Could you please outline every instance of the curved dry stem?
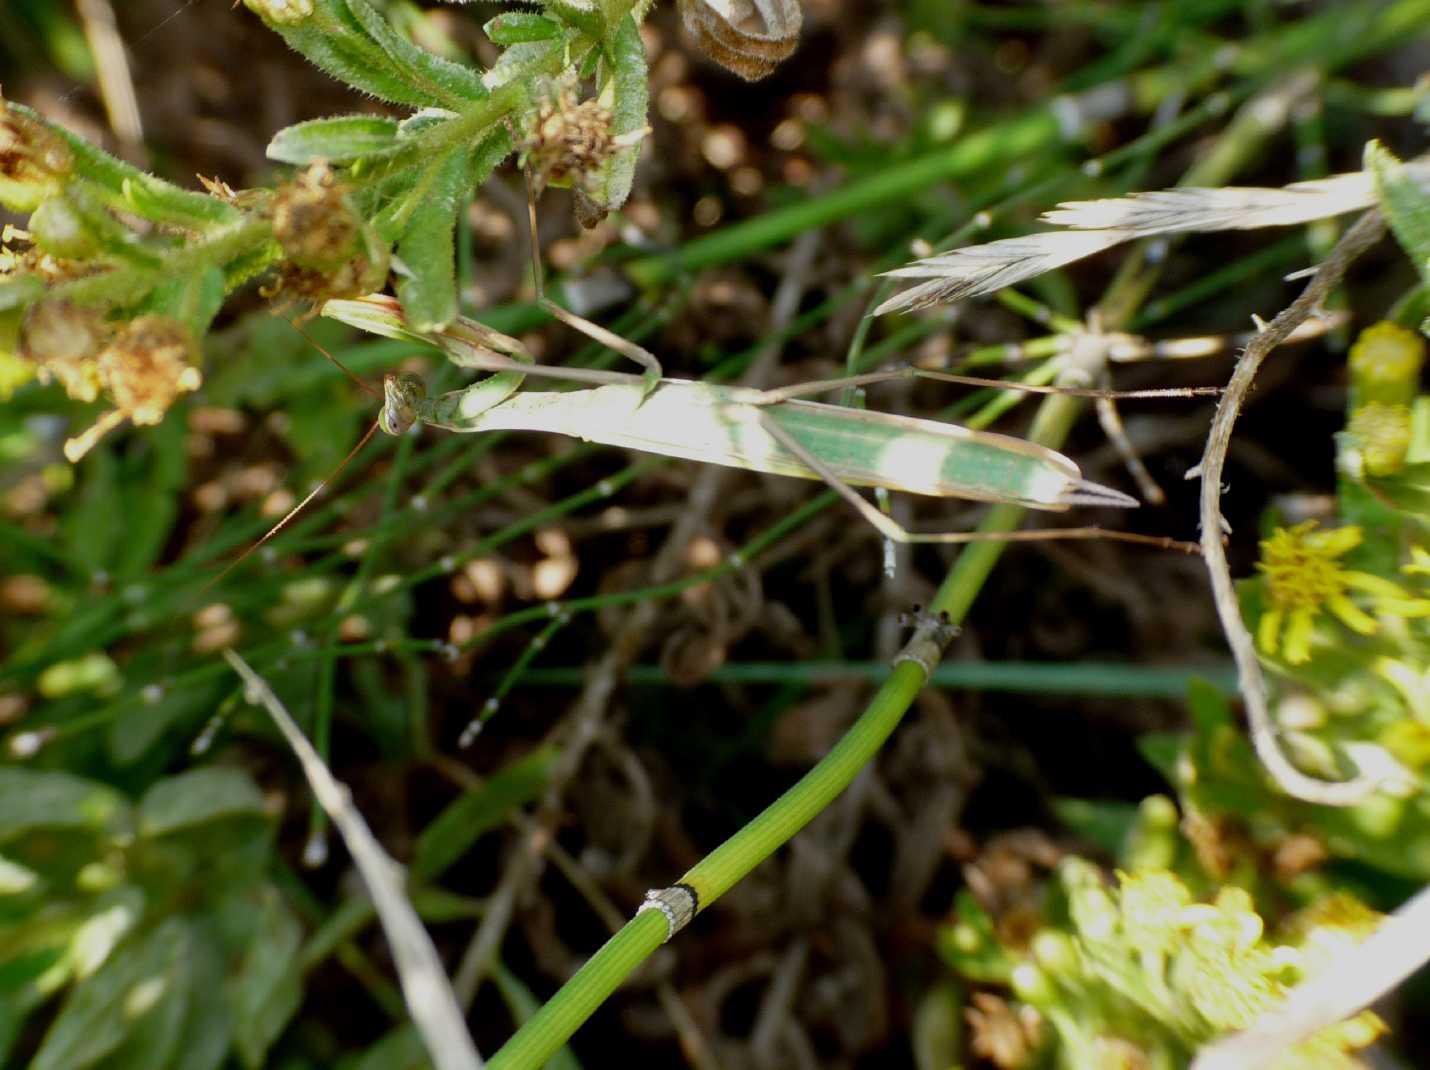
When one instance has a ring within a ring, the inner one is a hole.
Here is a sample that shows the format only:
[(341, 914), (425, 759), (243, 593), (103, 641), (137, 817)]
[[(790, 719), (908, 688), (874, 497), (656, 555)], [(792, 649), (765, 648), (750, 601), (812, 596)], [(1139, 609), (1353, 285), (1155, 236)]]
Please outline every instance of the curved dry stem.
[(1355, 259), (1382, 238), (1385, 225), (1378, 211), (1367, 212), (1346, 232), (1299, 297), (1271, 321), (1247, 345), (1215, 413), (1199, 470), (1202, 482), (1200, 502), (1201, 545), (1211, 581), (1217, 611), (1238, 669), (1240, 689), (1245, 701), (1253, 746), (1262, 764), (1280, 788), (1293, 797), (1321, 805), (1350, 806), (1369, 797), (1383, 784), (1383, 776), (1359, 771), (1350, 781), (1330, 782), (1311, 777), (1296, 768), (1280, 748), (1268, 704), (1266, 684), (1253, 640), (1243, 621), (1222, 542), (1221, 492), (1223, 471), (1233, 426), (1263, 359), (1315, 313)]

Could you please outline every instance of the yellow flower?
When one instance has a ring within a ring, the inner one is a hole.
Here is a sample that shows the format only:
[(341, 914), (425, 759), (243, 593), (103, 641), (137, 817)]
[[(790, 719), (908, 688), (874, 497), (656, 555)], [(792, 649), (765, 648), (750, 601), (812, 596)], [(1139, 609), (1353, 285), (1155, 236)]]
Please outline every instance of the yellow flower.
[(1350, 600), (1349, 592), (1357, 591), (1369, 596), (1377, 613), (1402, 617), (1430, 617), (1430, 600), (1417, 598), (1388, 579), (1341, 567), (1338, 559), (1361, 543), (1364, 535), (1357, 525), (1319, 531), (1314, 520), (1286, 528), (1277, 528), (1270, 538), (1261, 542), (1261, 560), (1257, 567), (1263, 573), (1265, 594), (1269, 605), (1258, 624), (1258, 646), (1270, 657), (1280, 653), (1289, 664), (1302, 664), (1309, 660), (1315, 621), (1324, 608), (1358, 634), (1371, 635), (1379, 629), (1377, 620)]
[(1400, 571), (1407, 575), (1421, 575), (1430, 576), (1430, 552), (1418, 545), (1412, 545), (1410, 549), (1411, 562), (1400, 567)]

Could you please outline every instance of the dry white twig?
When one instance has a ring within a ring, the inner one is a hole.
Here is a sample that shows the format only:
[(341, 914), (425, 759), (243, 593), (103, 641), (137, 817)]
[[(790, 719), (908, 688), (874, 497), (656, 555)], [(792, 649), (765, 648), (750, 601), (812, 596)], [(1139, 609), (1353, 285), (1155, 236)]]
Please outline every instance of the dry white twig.
[(1199, 468), (1201, 483), (1201, 544), (1218, 614), (1236, 663), (1254, 748), (1264, 767), (1285, 793), (1321, 805), (1350, 806), (1371, 796), (1386, 780), (1387, 770), (1361, 771), (1352, 780), (1329, 783), (1309, 776), (1297, 769), (1280, 749), (1268, 704), (1266, 684), (1253, 639), (1244, 624), (1222, 541), (1222, 518), (1220, 508), (1223, 471), (1233, 426), (1262, 361), (1319, 308), (1343, 276), (1350, 263), (1382, 238), (1385, 226), (1378, 212), (1367, 213), (1343, 236), (1299, 297), (1260, 331), (1247, 346), (1218, 405)]
[(404, 892), (405, 870), (383, 850), (352, 803), (349, 788), (336, 780), (266, 682), (234, 651), (225, 648), (223, 655), (244, 682), (247, 699), (266, 708), (299, 760), (316, 798), (341, 834), (371, 896), (390, 946), (408, 1009), (437, 1070), (481, 1070), (483, 1064), (467, 1030), (464, 1019), (438, 954)]
[(1385, 920), (1371, 937), (1339, 958), (1317, 976), (1292, 990), (1283, 1004), (1247, 1030), (1206, 1047), (1197, 1057), (1190, 1070), (1251, 1070), (1266, 1065), (1302, 1039), (1367, 1007), (1418, 969), (1430, 954), (1430, 887), (1420, 891)]

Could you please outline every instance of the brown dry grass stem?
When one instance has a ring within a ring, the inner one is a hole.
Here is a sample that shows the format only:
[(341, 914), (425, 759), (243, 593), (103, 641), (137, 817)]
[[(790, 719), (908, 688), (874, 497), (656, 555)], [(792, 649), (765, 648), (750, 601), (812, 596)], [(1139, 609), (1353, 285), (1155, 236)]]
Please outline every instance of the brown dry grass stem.
[(1201, 477), (1200, 520), (1202, 553), (1208, 569), (1216, 608), (1237, 666), (1254, 748), (1264, 767), (1284, 792), (1297, 798), (1322, 805), (1349, 806), (1366, 799), (1382, 785), (1385, 771), (1359, 770), (1354, 778), (1340, 782), (1321, 781), (1298, 770), (1281, 750), (1268, 704), (1266, 683), (1252, 637), (1243, 621), (1223, 544), (1222, 479), (1233, 427), (1263, 360), (1299, 326), (1316, 314), (1352, 262), (1382, 238), (1386, 227), (1378, 211), (1364, 214), (1343, 236), (1298, 298), (1258, 332), (1245, 348), (1217, 408), (1197, 472)]

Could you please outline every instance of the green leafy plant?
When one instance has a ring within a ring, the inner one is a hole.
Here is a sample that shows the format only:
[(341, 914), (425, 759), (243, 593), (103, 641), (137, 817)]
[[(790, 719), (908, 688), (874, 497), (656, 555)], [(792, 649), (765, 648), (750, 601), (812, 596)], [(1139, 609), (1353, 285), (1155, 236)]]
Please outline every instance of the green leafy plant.
[[(358, 453), (349, 477), (366, 491), (312, 507), (269, 542), (276, 566), (199, 599), (204, 579), (271, 525), (268, 519), (223, 517), (225, 487), (194, 517), (187, 485), (199, 454), (245, 406), (282, 413), (269, 424), (311, 477), (342, 455), (361, 410), (288, 326), (249, 320), (216, 330), (227, 301), (243, 286), (288, 311), (391, 286), (416, 334), (460, 326), (457, 278), (471, 192), (512, 157), (537, 187), (570, 186), (581, 223), (621, 209), (631, 190), (650, 96), (640, 4), (555, 0), (486, 23), (496, 62), (483, 71), (419, 48), (403, 28), (411, 7), (368, 0), (247, 0), (247, 7), (312, 64), (381, 102), (386, 112), (309, 120), (274, 134), (268, 157), (295, 169), (270, 187), (189, 192), (121, 162), (17, 103), (0, 105), (0, 201), (29, 220), (7, 240), (0, 297), (0, 450), (28, 497), (58, 505), (0, 525), (0, 549), (24, 572), (5, 588), (0, 704), (14, 779), (0, 781), (18, 831), (0, 814), (0, 983), (17, 997), (2, 1036), (50, 1065), (261, 1066), (278, 1042), (285, 1058), (331, 1059), (337, 1042), (287, 1025), (311, 966), (335, 954), (395, 1026), (354, 1060), (364, 1069), (416, 1065), (425, 1057), (400, 995), (354, 940), (375, 917), (364, 897), (340, 890), (331, 908), (311, 903), (282, 865), (254, 786), (225, 763), (167, 777), (219, 740), (272, 742), (264, 723), (238, 711), (237, 686), (215, 652), (238, 645), (293, 708), (318, 757), (332, 758), (336, 713), (349, 704), (375, 780), (417, 780), (438, 814), (410, 836), (408, 893), (425, 922), (481, 919), (455, 974), (459, 1005), (489, 976), (518, 1028), (491, 1065), (541, 1067), (663, 941), (734, 888), (870, 768), (978, 598), (1003, 548), (991, 540), (935, 567), (915, 630), (846, 734), (775, 802), (722, 799), (738, 830), (701, 858), (685, 842), (654, 878), (667, 883), (544, 1005), (496, 957), (541, 845), (556, 851), (591, 748), (610, 739), (600, 713), (666, 603), (706, 615), (707, 631), (737, 630), (745, 583), (788, 558), (790, 541), (838, 503), (832, 493), (745, 524), (726, 546), (685, 527), (648, 578), (628, 589), (618, 568), (586, 590), (464, 613), (442, 632), (421, 609), (439, 587), (470, 607), (502, 572), (493, 556), (530, 534), (545, 554), (563, 519), (638, 485), (665, 463), (645, 459), (558, 489), (594, 452), (583, 446), (496, 474), (481, 442), (388, 440)], [(1220, 694), (1196, 692), (1194, 736), (1146, 744), (1181, 793), (1193, 848), (1150, 834), (1117, 890), (1088, 863), (1064, 862), (1031, 948), (965, 899), (944, 951), (964, 978), (1018, 993), (1042, 1025), (1015, 1013), (1021, 1058), (1181, 1065), (1203, 1041), (1249, 1022), (1318, 964), (1319, 941), (1365, 931), (1370, 917), (1326, 885), (1297, 885), (1294, 915), (1275, 880), (1328, 853), (1415, 877), (1425, 869), (1416, 816), (1426, 749), (1404, 711), (1420, 702), (1424, 587), (1413, 535), (1422, 521), (1423, 407), (1402, 334), (1381, 329), (1351, 357), (1360, 370), (1343, 444), (1341, 516), (1267, 530), (1266, 569), (1242, 591), (1266, 664), (1286, 677), (1275, 703), (1297, 767), (1332, 781), (1352, 764), (1410, 779), (1355, 809), (1312, 809), (1272, 789)], [(627, 249), (626, 277), (651, 292), (847, 220), (859, 278), (811, 302), (781, 286), (780, 341), (867, 308), (842, 357), (852, 374), (943, 334), (952, 319), (920, 310), (947, 280), (898, 295), (867, 276), (899, 264), (911, 242), (962, 246), (990, 227), (1027, 249), (1025, 207), (1147, 189), (1149, 171), (1236, 215), (1245, 191), (1224, 190), (1293, 123), (1318, 149), (1322, 82), (1422, 31), (1430, 5), (1401, 0), (1274, 19), (1258, 7), (1234, 50), (1218, 36), (1238, 4), (1162, 4), (1152, 33), (1144, 4), (1028, 11), (910, 4), (914, 41), (927, 57), (1004, 20), (1085, 27), (1112, 42), (1106, 56), (1005, 115), (978, 115), (943, 84), (920, 90), (918, 123), (900, 139), (804, 124), (812, 155), (851, 168), (827, 188), (777, 191), (767, 212), (668, 248)], [(1046, 304), (1006, 291), (998, 299), (1043, 335), (972, 352), (969, 363), (1031, 357), (1030, 385), (1101, 379), (1119, 346), (1157, 348), (1139, 336), (1188, 306), (1221, 301), (1210, 321), (1241, 322), (1243, 287), (1314, 260), (1299, 236), (1158, 291), (1174, 240), (1130, 227), (1095, 248), (1142, 239), (1089, 309), (1066, 272), (1030, 281)], [(445, 688), (473, 737), (575, 621), (601, 653), (583, 698), (552, 748), (493, 749), (479, 778), (432, 740), (436, 692), (469, 672), (472, 651), (532, 632), (502, 656), (498, 680)], [(790, 55), (801, 23), (797, 4), (679, 2), (682, 23), (710, 57), (750, 79)], [(1380, 206), (1422, 275), (1427, 255), (1423, 188), (1415, 167), (1372, 149), (1352, 207)], [(436, 885), (483, 838), (508, 833), (499, 893), (477, 904)], [(736, 641), (698, 636), (688, 672), (684, 630), (672, 627), (667, 662), (631, 679), (712, 678)], [(354, 345), (327, 322), (303, 325), (361, 375), (414, 357), (411, 338)], [(78, 415), (102, 400), (105, 414), (65, 446), (74, 468), (50, 455), (55, 394), (19, 388), (35, 374), (63, 386)], [(1026, 435), (1048, 451), (1064, 448), (1085, 403), (1063, 394), (1041, 402)], [(835, 599), (820, 608), (819, 649), (865, 643), (878, 627)], [(1350, 114), (1407, 114), (1424, 95), (1334, 83)], [(766, 724), (803, 696), (805, 665), (774, 666), (780, 696), (749, 702)], [(697, 356), (722, 380), (765, 358), (700, 338)], [(969, 426), (986, 427), (1016, 404), (1010, 391), (962, 403)], [(314, 807), (298, 856), (318, 866), (327, 858), (326, 816)], [(1096, 690), (1121, 696), (1146, 680), (1133, 665), (1102, 666)], [(1319, 1041), (1347, 1059), (1376, 1029), (1364, 1018)], [(487, 310), (493, 329), (518, 333), (535, 322), (530, 307)], [(1020, 526), (1023, 510), (999, 505), (980, 526), (995, 537)], [(661, 323), (639, 303), (614, 326), (633, 336)], [(147, 427), (142, 437), (93, 448), (123, 420)], [(1391, 315), (1408, 326), (1425, 315), (1419, 288)], [(782, 635), (783, 602), (760, 620), (762, 645)], [(905, 273), (925, 278), (957, 255), (935, 251)], [(1147, 130), (1112, 147), (1115, 127), (1146, 119)], [(475, 537), (468, 517), (483, 506), (499, 519)]]
[(275, 862), (272, 824), (260, 789), (240, 770), (211, 766), (157, 780), (134, 803), (110, 786), (65, 772), (11, 768), (0, 770), (0, 844), (4, 869), (3, 914), (0, 918), (0, 1058), (12, 1049), (31, 1012), (60, 993), (65, 997), (30, 1064), (38, 1070), (81, 1070), (88, 1067), (215, 1068), (235, 1052), (246, 1067), (263, 1066), (268, 1048), (294, 1013), (303, 992), (297, 953), (304, 929), (270, 874)]
[[(455, 231), (459, 207), (502, 160), (519, 150), (543, 183), (575, 185), (580, 216), (589, 226), (625, 202), (646, 121), (647, 73), (637, 25), (644, 5), (553, 3), (548, 13), (499, 16), (487, 26), (491, 39), (506, 46), (498, 62), (484, 74), (421, 49), (401, 34), (366, 0), (254, 1), (247, 5), (294, 49), (342, 82), (411, 113), (404, 119), (356, 115), (304, 122), (277, 133), (268, 148), (272, 160), (307, 168), (278, 188), (238, 192), (214, 181), (208, 195), (187, 192), (121, 163), (17, 104), (5, 102), (0, 118), (0, 204), (29, 214), (27, 252), (12, 255), (0, 291), (9, 349), (80, 402), (93, 402), (102, 392), (116, 407), (66, 447), (71, 460), (80, 458), (103, 433), (124, 420), (155, 424), (179, 395), (198, 388), (197, 354), (226, 294), (262, 274), (270, 298), (315, 302), (379, 290), (393, 268), (396, 292), (415, 328), (426, 331), (447, 325), (457, 313)], [(587, 78), (593, 95), (579, 103), (572, 88)]]

